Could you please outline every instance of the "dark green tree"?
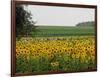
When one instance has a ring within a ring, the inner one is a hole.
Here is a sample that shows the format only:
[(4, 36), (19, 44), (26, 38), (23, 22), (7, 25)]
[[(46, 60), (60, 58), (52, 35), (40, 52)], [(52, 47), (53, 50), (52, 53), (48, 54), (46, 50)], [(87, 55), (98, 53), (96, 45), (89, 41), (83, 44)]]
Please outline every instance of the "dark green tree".
[(25, 37), (23, 36), (27, 37), (25, 36), (31, 36), (31, 32), (34, 31), (36, 30), (34, 29), (36, 29), (34, 25), (35, 23), (36, 22), (32, 21), (32, 14), (28, 11), (25, 10), (24, 7), (29, 7), (27, 5), (23, 6), (24, 5), (17, 4), (16, 7), (16, 37), (20, 36), (21, 37)]
[(95, 25), (94, 22), (95, 21), (86, 21), (88, 22), (83, 22), (76, 24), (76, 26), (83, 27), (93, 27)]

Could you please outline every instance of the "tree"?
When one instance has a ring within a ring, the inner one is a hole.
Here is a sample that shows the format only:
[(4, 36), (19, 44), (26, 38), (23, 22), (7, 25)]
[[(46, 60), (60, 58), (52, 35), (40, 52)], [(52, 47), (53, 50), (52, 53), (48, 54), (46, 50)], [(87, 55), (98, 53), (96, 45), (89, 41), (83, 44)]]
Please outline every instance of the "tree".
[(76, 26), (85, 27), (93, 27), (94, 25), (94, 21), (88, 21), (86, 22), (82, 22), (77, 24)]
[[(21, 36), (21, 37), (24, 36), (30, 36), (32, 31), (35, 31), (35, 25), (34, 27), (35, 22), (33, 21), (32, 20), (32, 14), (29, 12), (25, 10), (23, 5), (17, 4), (16, 7), (16, 37)], [(26, 7), (28, 7), (27, 4)]]

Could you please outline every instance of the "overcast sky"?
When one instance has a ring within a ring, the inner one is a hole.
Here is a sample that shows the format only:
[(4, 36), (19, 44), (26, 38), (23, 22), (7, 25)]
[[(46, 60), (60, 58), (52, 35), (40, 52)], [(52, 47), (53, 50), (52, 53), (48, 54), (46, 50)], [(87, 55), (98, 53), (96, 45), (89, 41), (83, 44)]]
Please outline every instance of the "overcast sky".
[(26, 9), (29, 11), (30, 10), (32, 14), (32, 17), (34, 21), (37, 21), (36, 25), (40, 25), (49, 26), (47, 25), (54, 26), (74, 26), (78, 23), (81, 22), (90, 21), (94, 21), (94, 12), (95, 14), (94, 9), (82, 8), (65, 7), (61, 7), (47, 6), (34, 5), (30, 5), (26, 8), (25, 6), (25, 10)]

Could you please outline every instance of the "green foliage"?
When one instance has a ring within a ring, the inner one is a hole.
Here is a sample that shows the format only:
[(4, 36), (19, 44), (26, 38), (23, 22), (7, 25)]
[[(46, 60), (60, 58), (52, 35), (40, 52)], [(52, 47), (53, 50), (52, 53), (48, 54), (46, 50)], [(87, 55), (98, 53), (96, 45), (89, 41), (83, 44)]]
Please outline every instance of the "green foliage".
[[(61, 71), (75, 71), (73, 72), (78, 71), (87, 70), (85, 69), (89, 70), (87, 69), (92, 69), (96, 68), (95, 65), (94, 61), (95, 63), (95, 61), (90, 60), (87, 64), (87, 62), (81, 62), (80, 59), (76, 58), (74, 59), (70, 58), (72, 57), (65, 54), (55, 54), (55, 56), (51, 60), (46, 57), (40, 57), (32, 58), (32, 57), (31, 53), (28, 58), (28, 59), (23, 55), (18, 56), (16, 59), (16, 72), (18, 73), (22, 73), (29, 72), (27, 73), (32, 72), (43, 72), (47, 71), (45, 72), (50, 71), (58, 71), (56, 70)], [(57, 62), (55, 61), (59, 62), (59, 65), (57, 66), (52, 66), (51, 63), (53, 62)]]
[(25, 36), (29, 36), (32, 31), (34, 32), (35, 30), (35, 26), (34, 25), (35, 23), (36, 22), (32, 21), (32, 19), (31, 15), (32, 17), (31, 13), (25, 10), (24, 7), (28, 7), (26, 6), (22, 6), (24, 5), (17, 4), (16, 7), (16, 36), (18, 37)]
[(95, 25), (93, 21), (90, 21), (86, 22), (79, 23), (75, 26), (86, 27), (88, 26), (93, 27)]

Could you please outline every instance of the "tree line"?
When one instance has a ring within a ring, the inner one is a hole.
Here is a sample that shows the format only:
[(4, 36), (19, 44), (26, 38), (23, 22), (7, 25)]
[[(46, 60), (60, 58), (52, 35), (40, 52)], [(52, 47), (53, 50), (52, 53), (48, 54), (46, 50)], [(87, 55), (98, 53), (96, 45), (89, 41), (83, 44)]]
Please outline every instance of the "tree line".
[(89, 27), (87, 26), (92, 27), (95, 25), (94, 21), (88, 21), (87, 22), (83, 22), (76, 24), (76, 26), (85, 27), (83, 26)]

